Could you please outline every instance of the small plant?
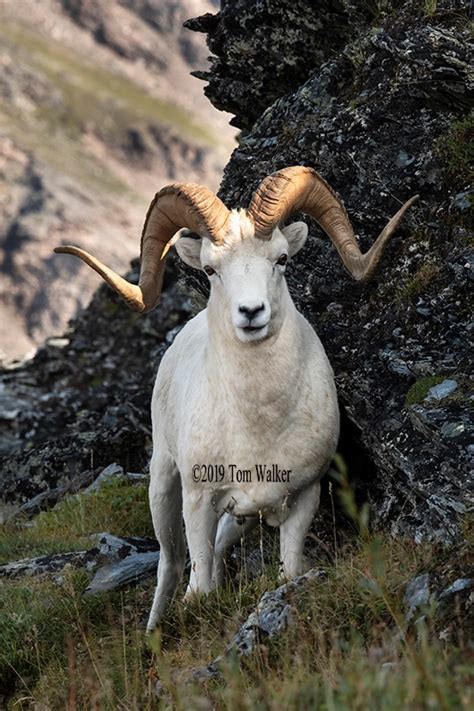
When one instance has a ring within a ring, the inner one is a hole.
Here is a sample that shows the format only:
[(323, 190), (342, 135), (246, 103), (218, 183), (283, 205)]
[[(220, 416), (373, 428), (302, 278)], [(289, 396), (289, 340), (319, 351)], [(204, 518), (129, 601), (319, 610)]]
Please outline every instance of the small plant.
[(362, 41), (358, 41), (353, 43), (346, 49), (345, 54), (351, 63), (356, 72), (364, 63), (367, 55), (367, 51)]
[(391, 14), (399, 3), (399, 0), (362, 0), (361, 5), (362, 9), (369, 14), (373, 21), (378, 21), (384, 17)]
[(446, 134), (437, 140), (436, 150), (445, 165), (446, 175), (447, 179), (453, 183), (455, 187), (461, 188), (472, 183), (474, 179), (474, 112), (464, 118), (451, 124)]
[(406, 280), (404, 284), (397, 289), (397, 297), (400, 302), (405, 302), (413, 300), (417, 296), (426, 292), (427, 288), (431, 283), (440, 273), (440, 268), (435, 262), (431, 261), (432, 262), (426, 262), (420, 266), (418, 270)]
[(431, 16), (435, 14), (437, 10), (437, 0), (425, 0), (424, 8), (425, 12), (427, 15)]
[(439, 375), (431, 375), (419, 379), (411, 386), (406, 395), (405, 400), (405, 407), (420, 403), (424, 400), (431, 388), (439, 384), (445, 380), (447, 376)]

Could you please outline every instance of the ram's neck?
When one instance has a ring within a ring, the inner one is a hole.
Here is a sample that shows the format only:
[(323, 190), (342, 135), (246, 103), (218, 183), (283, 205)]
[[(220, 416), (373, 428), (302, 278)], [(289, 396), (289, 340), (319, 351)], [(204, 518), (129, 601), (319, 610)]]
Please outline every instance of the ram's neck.
[(227, 330), (211, 302), (208, 307), (208, 321), (209, 335), (206, 362), (212, 382), (219, 388), (228, 402), (232, 402), (241, 410), (254, 407), (275, 409), (279, 411), (290, 406), (298, 396), (298, 383), (304, 363), (304, 337), (301, 318), (286, 288), (282, 300), (282, 324), (278, 333), (262, 341), (247, 343), (240, 342), (235, 335)]

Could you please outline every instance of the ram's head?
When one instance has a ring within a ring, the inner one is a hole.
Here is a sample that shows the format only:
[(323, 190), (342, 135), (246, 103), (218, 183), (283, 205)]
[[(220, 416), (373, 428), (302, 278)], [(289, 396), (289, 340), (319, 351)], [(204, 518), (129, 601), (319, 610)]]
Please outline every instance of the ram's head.
[[(284, 270), (285, 263), (304, 243), (308, 230), (304, 223), (296, 223), (285, 228), (279, 227), (296, 212), (305, 213), (315, 219), (333, 242), (348, 272), (357, 280), (369, 279), (378, 263), (385, 246), (405, 212), (419, 196), (411, 197), (391, 219), (366, 254), (362, 254), (342, 202), (322, 177), (312, 168), (296, 166), (280, 170), (264, 179), (253, 195), (248, 209), (230, 210), (207, 188), (194, 184), (178, 183), (166, 187), (157, 193), (147, 213), (141, 239), (141, 271), (138, 285), (131, 284), (87, 252), (73, 246), (59, 246), (54, 251), (76, 255), (98, 272), (134, 311), (146, 312), (154, 308), (160, 300), (164, 269), (164, 258), (171, 245), (176, 242), (180, 257), (194, 266), (204, 269), (217, 289), (222, 288), (224, 271), (228, 277), (224, 296), (231, 302), (232, 319), (241, 341), (264, 337), (272, 309), (273, 294)], [(177, 241), (175, 236), (184, 227), (201, 236), (200, 242), (183, 236)]]

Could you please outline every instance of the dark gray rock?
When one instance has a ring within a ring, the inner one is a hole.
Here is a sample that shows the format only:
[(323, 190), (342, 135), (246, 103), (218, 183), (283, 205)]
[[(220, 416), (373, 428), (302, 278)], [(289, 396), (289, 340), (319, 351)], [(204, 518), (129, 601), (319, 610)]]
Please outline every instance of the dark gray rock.
[[(309, 587), (311, 583), (325, 575), (322, 571), (311, 569), (306, 573), (293, 579), (277, 588), (264, 594), (251, 614), (227, 646), (224, 652), (203, 668), (193, 669), (180, 673), (180, 680), (195, 681), (202, 681), (219, 676), (222, 663), (226, 658), (233, 657), (241, 658), (252, 654), (264, 640), (273, 638), (283, 633), (293, 622), (301, 601), (301, 593)], [(159, 682), (156, 690), (158, 694), (162, 693), (162, 688)]]
[(93, 570), (97, 565), (97, 556), (98, 550), (95, 548), (87, 551), (77, 551), (40, 556), (33, 558), (24, 559), (6, 564), (0, 567), (0, 577), (13, 578), (24, 576), (51, 575), (56, 575), (61, 572), (67, 567), (76, 568), (83, 568), (87, 570)]
[(429, 390), (425, 400), (429, 401), (432, 400), (441, 400), (453, 393), (458, 389), (458, 383), (454, 380), (448, 379), (433, 387)]
[(363, 10), (355, 11), (354, 4), (341, 0), (321, 0), (315, 4), (299, 0), (284, 2), (277, 0), (222, 0), (220, 11), (215, 15), (208, 14), (185, 22), (185, 28), (207, 33), (207, 42), (212, 54), (210, 71), (193, 71), (194, 75), (209, 82), (204, 92), (216, 107), (236, 115), (231, 124), (243, 128), (250, 128), (253, 123), (276, 99), (302, 83), (313, 68), (343, 48), (351, 36), (355, 34), (357, 23), (370, 14), (369, 2)]
[(466, 593), (466, 594), (474, 589), (474, 578), (458, 578), (450, 585), (446, 589), (442, 591), (439, 597), (442, 600), (461, 593)]
[(113, 479), (120, 478), (124, 476), (124, 472), (123, 467), (116, 463), (112, 463), (103, 469), (103, 470), (94, 480), (84, 491), (84, 494), (95, 492), (100, 490), (104, 484), (109, 482)]
[(134, 583), (152, 573), (156, 573), (159, 556), (159, 547), (156, 540), (142, 537), (117, 537), (107, 533), (101, 533), (94, 536), (97, 543), (92, 549), (46, 555), (12, 562), (0, 567), (0, 577), (14, 578), (22, 576), (31, 576), (44, 575), (53, 576), (57, 582), (62, 582), (60, 574), (67, 568), (80, 568), (95, 574), (85, 592), (89, 594), (113, 590), (124, 585)]
[(154, 551), (141, 552), (131, 552), (126, 558), (100, 567), (95, 574), (85, 591), (86, 594), (94, 594), (113, 590), (138, 581), (149, 575), (156, 574), (160, 554), (158, 549)]
[(86, 589), (84, 594), (94, 594), (113, 590), (131, 583), (135, 583), (147, 576), (156, 573), (159, 557), (159, 546), (156, 540), (137, 537), (119, 538), (106, 533), (98, 534), (98, 550), (101, 557), (102, 565), (97, 569), (93, 578)]
[[(315, 167), (341, 195), (365, 251), (389, 218), (409, 196), (418, 193), (422, 199), (409, 213), (372, 282), (364, 287), (349, 281), (332, 245), (310, 218), (310, 240), (288, 270), (289, 286), (296, 303), (319, 333), (334, 368), (342, 407), (375, 467), (357, 472), (360, 496), (371, 499), (374, 523), (396, 534), (447, 541), (459, 535), (459, 518), (472, 504), (466, 483), (469, 465), (469, 439), (472, 435), (472, 409), (468, 394), (472, 367), (472, 311), (470, 218), (458, 196), (465, 191), (469, 171), (458, 152), (471, 131), (468, 116), (473, 101), (472, 46), (468, 25), (468, 4), (460, 0), (439, 0), (435, 13), (428, 14), (422, 2), (385, 3), (386, 11), (375, 18), (358, 19), (343, 44), (335, 43), (323, 62), (306, 63), (296, 86), (284, 85), (280, 97), (262, 111), (261, 86), (280, 71), (262, 50), (258, 71), (249, 80), (246, 54), (234, 55), (228, 63), (228, 46), (244, 35), (246, 46), (256, 46), (265, 26), (271, 38), (272, 26), (258, 2), (246, 3), (245, 33), (238, 17), (234, 28), (225, 24), (233, 9), (227, 3), (217, 20), (207, 19), (199, 29), (208, 31), (210, 45), (219, 57), (210, 72), (209, 97), (220, 108), (224, 72), (246, 84), (245, 101), (238, 93), (237, 123), (248, 128), (228, 163), (219, 195), (229, 207), (247, 205), (254, 189), (265, 176), (284, 166), (300, 164)], [(434, 403), (406, 405), (407, 390), (421, 377), (442, 375), (461, 384), (454, 394)], [(187, 286), (206, 293), (206, 282), (197, 273), (183, 267)], [(295, 5), (288, 0), (273, 0), (271, 9), (283, 13)], [(313, 32), (313, 46), (332, 36), (323, 29)], [(296, 56), (295, 49), (288, 48), (285, 62)], [(294, 26), (288, 21), (285, 34)]]
[(112, 463), (103, 469), (103, 470), (95, 480), (85, 489), (83, 493), (86, 494), (98, 491), (106, 484), (110, 482), (114, 479), (125, 479), (128, 483), (141, 485), (142, 484), (147, 483), (149, 478), (147, 474), (138, 472), (124, 472), (123, 467), (116, 463)]
[[(423, 619), (428, 606), (433, 605), (432, 614), (445, 615), (456, 604), (461, 605), (458, 609), (458, 615), (461, 608), (467, 612), (474, 587), (474, 577), (463, 577), (457, 578), (443, 589), (445, 582), (442, 578), (434, 582), (433, 576), (428, 573), (423, 573), (411, 579), (406, 586), (405, 599), (406, 608), (405, 618), (407, 622), (413, 621), (418, 622)], [(440, 571), (437, 571), (439, 577)]]
[(424, 573), (410, 580), (406, 588), (405, 597), (405, 602), (407, 606), (406, 619), (410, 620), (417, 611), (428, 604), (430, 597), (430, 574)]

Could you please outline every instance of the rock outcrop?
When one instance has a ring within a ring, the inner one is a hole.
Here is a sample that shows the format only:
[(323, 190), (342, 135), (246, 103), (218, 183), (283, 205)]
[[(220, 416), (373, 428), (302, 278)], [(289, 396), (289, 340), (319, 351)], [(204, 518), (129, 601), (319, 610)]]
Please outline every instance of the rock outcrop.
[(156, 540), (141, 537), (121, 538), (105, 532), (93, 535), (96, 543), (91, 549), (46, 555), (24, 559), (0, 566), (0, 577), (9, 578), (41, 576), (51, 576), (60, 584), (64, 580), (62, 576), (66, 569), (80, 568), (95, 575), (84, 593), (91, 594), (107, 591), (138, 582), (142, 578), (156, 573), (159, 557), (159, 546)]
[(343, 0), (326, 0), (316, 3), (308, 3), (303, 0), (292, 2), (241, 0), (236, 2), (224, 0), (217, 16), (209, 13), (184, 23), (189, 29), (207, 33), (208, 46), (213, 53), (210, 69), (193, 71), (194, 75), (209, 82), (204, 92), (216, 107), (235, 115), (231, 124), (248, 130), (264, 110), (279, 97), (300, 85), (314, 68), (343, 48), (356, 29), (357, 24), (369, 11), (368, 7), (358, 13)]
[[(215, 104), (237, 112), (237, 124), (248, 128), (228, 163), (219, 195), (229, 206), (246, 205), (261, 178), (284, 166), (299, 164), (315, 167), (341, 195), (365, 251), (389, 218), (409, 196), (420, 193), (420, 204), (411, 211), (372, 283), (364, 287), (351, 282), (344, 272), (331, 243), (309, 219), (311, 240), (288, 271), (290, 289), (298, 306), (316, 328), (334, 366), (342, 408), (356, 426), (363, 444), (376, 467), (375, 477), (361, 476), (360, 486), (371, 499), (377, 524), (399, 534), (448, 540), (458, 533), (460, 520), (470, 504), (468, 478), (473, 442), (471, 360), (473, 255), (469, 227), (469, 184), (472, 177), (467, 146), (472, 139), (473, 124), (468, 112), (473, 100), (472, 53), (468, 23), (469, 2), (449, 0), (432, 3), (366, 3), (380, 9), (365, 25), (359, 20), (349, 41), (341, 47), (341, 32), (346, 26), (338, 2), (314, 6), (309, 13), (309, 25), (320, 17), (321, 29), (312, 38), (312, 46), (319, 47), (326, 61), (299, 62), (296, 47), (279, 57), (264, 48), (277, 46), (282, 29), (273, 27), (272, 13), (289, 16), (296, 5), (288, 0), (275, 0), (271, 3), (246, 2), (244, 15), (234, 14), (229, 2), (216, 17), (200, 19), (189, 26), (209, 32), (209, 47), (216, 53), (206, 92)], [(233, 108), (222, 88), (224, 66), (234, 85), (245, 85), (245, 101)], [(246, 52), (228, 54), (235, 44), (257, 48), (260, 36), (266, 37), (262, 54), (251, 54), (259, 69), (249, 73)], [(275, 92), (261, 93), (281, 73), (290, 77), (274, 103)], [(455, 389), (430, 398), (429, 388), (446, 380), (455, 381)], [(300, 67), (302, 82), (285, 72), (290, 58)], [(187, 284), (205, 290), (207, 284), (188, 271)], [(329, 6), (334, 6), (334, 25), (324, 28)]]

